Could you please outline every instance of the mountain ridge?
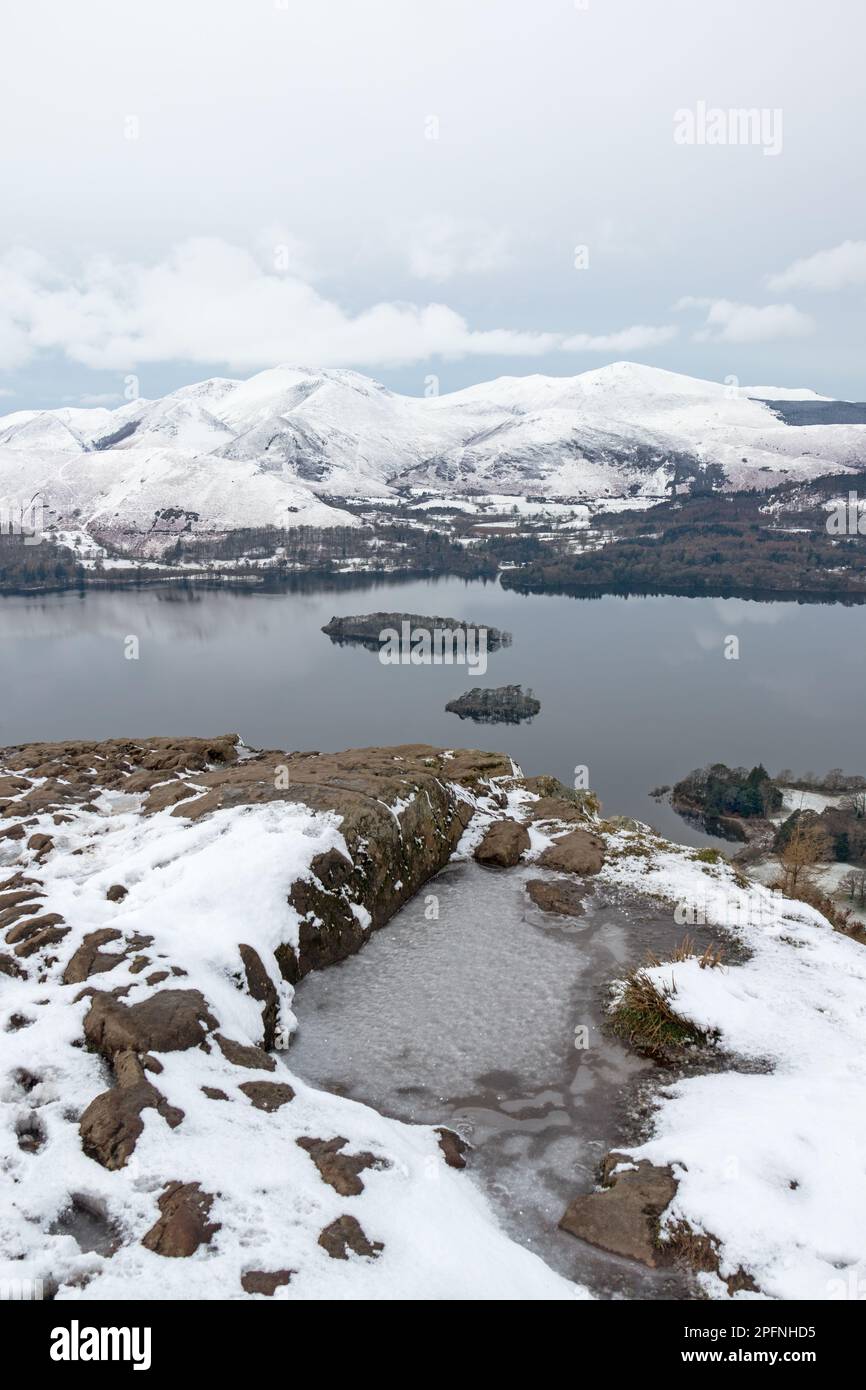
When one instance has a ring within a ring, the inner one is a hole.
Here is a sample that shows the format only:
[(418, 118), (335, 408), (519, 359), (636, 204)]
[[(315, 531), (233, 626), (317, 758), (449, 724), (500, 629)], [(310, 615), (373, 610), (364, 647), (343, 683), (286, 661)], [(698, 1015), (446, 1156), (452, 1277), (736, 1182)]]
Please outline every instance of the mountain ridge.
[(832, 471), (858, 470), (866, 460), (866, 423), (797, 423), (773, 402), (827, 402), (809, 388), (737, 387), (624, 361), (571, 376), (505, 376), (443, 395), (405, 396), (356, 371), (279, 365), (242, 380), (215, 376), (151, 400), (140, 398), (112, 409), (76, 407), (13, 412), (0, 417), (0, 500), (43, 495), (52, 522), (144, 534), (167, 509), (183, 515), (185, 529), (219, 531), (255, 526), (356, 526), (359, 520), (339, 499), (361, 500), (418, 490), (455, 495), (496, 493), (600, 502), (617, 496), (654, 502), (677, 483), (735, 490), (768, 487), (783, 474), (804, 480)]

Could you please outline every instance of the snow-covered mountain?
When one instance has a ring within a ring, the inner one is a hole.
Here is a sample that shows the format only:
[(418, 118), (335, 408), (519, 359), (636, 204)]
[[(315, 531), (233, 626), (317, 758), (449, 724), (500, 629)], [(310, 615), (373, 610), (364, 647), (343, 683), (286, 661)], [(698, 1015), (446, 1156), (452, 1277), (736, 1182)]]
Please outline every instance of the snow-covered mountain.
[(623, 361), (573, 377), (505, 377), (442, 396), (407, 398), (356, 372), (276, 367), (244, 381), (216, 378), (183, 388), (155, 401), (137, 399), (114, 410), (69, 408), (16, 412), (0, 418), (0, 501), (13, 502), (41, 494), (52, 521), (86, 530), (143, 535), (188, 525), (194, 530), (217, 531), (259, 525), (356, 525), (356, 517), (339, 507), (339, 498), (365, 498), (413, 486), (453, 495), (490, 492), (593, 500), (616, 496), (659, 497), (673, 478), (708, 474), (718, 487), (768, 487), (786, 473), (802, 479), (866, 464), (866, 424), (790, 425), (766, 402), (823, 400), (808, 390), (767, 387), (736, 388)]

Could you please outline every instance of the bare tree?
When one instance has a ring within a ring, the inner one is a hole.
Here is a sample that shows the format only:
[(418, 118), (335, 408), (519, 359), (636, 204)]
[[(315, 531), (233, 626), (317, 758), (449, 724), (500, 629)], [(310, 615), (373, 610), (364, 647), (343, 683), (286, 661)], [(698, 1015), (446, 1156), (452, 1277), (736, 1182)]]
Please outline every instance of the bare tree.
[(800, 813), (796, 817), (790, 836), (780, 854), (782, 873), (781, 888), (787, 895), (796, 897), (798, 890), (811, 883), (814, 866), (826, 857), (829, 845), (828, 836), (821, 825)]

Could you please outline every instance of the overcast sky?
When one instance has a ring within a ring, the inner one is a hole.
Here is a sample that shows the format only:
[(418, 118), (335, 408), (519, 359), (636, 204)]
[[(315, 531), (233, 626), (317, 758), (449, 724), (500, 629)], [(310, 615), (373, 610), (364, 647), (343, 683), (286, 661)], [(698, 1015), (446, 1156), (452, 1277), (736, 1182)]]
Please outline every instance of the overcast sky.
[[(444, 391), (502, 374), (571, 374), (624, 358), (742, 384), (804, 385), (851, 399), (866, 399), (863, 320), (866, 286), (863, 60), (866, 8), (855, 0), (571, 0), (77, 0), (30, 0), (7, 9), (3, 24), (0, 163), (4, 206), (0, 247), (0, 408), (121, 401), (126, 376), (135, 374), (146, 397), (210, 375), (245, 376), (274, 363), (354, 367), (411, 394), (436, 375)], [(745, 128), (727, 114), (755, 108), (761, 120)]]

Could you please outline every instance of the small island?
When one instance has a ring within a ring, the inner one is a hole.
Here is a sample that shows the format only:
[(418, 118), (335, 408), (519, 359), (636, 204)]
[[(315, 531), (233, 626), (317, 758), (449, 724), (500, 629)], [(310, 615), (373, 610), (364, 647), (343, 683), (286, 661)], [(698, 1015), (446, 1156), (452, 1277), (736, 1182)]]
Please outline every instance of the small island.
[(463, 695), (447, 703), (445, 709), (458, 715), (461, 719), (468, 718), (476, 722), (487, 723), (518, 723), (532, 718), (541, 710), (541, 704), (530, 689), (525, 694), (519, 684), (493, 688), (474, 688)]
[(336, 643), (354, 643), (379, 651), (383, 642), (383, 632), (405, 633), (405, 645), (417, 640), (417, 634), (455, 633), (464, 635), (485, 633), (486, 651), (494, 651), (511, 644), (512, 634), (481, 624), (473, 624), (448, 617), (428, 616), (399, 612), (378, 612), (366, 615), (334, 616), (321, 630)]

